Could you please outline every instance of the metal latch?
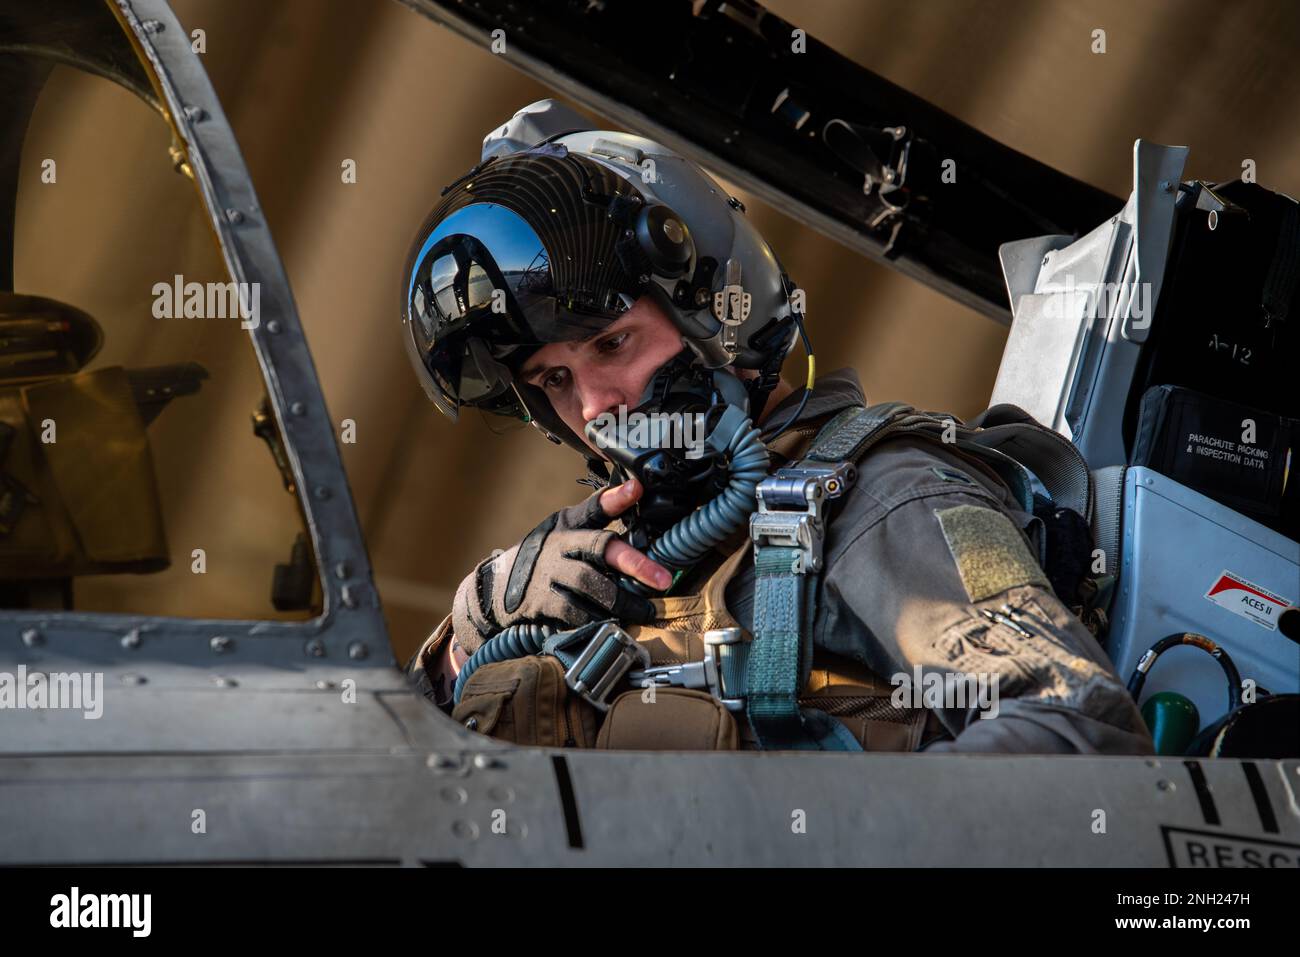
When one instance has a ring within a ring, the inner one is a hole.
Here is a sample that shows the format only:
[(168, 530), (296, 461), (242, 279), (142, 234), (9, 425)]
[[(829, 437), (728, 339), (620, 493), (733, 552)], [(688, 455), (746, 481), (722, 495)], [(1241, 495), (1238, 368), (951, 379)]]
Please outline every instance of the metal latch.
[(705, 654), (701, 661), (652, 667), (627, 673), (633, 687), (679, 687), (704, 691), (716, 698), (730, 711), (739, 712), (745, 710), (745, 697), (740, 689), (745, 671), (744, 653), (749, 643), (739, 628), (731, 627), (707, 631), (704, 636)]
[(822, 139), (825, 146), (848, 165), (863, 175), (863, 194), (877, 201), (878, 207), (867, 215), (867, 226), (874, 230), (893, 223), (897, 228), (911, 199), (906, 184), (911, 147), (915, 141), (914, 133), (905, 126), (867, 126), (839, 118), (832, 118), (823, 126)]
[(648, 668), (651, 662), (649, 652), (614, 622), (605, 622), (597, 630), (590, 641), (565, 673), (565, 684), (575, 693), (604, 713), (610, 707), (607, 698), (610, 692), (633, 667)]
[(824, 510), (826, 502), (842, 495), (856, 480), (856, 470), (851, 463), (843, 462), (833, 466), (783, 468), (759, 484), (757, 489), (758, 511), (750, 518), (750, 535), (757, 556), (758, 548), (774, 546), (800, 549), (794, 568), (796, 574), (821, 571), (825, 530)]

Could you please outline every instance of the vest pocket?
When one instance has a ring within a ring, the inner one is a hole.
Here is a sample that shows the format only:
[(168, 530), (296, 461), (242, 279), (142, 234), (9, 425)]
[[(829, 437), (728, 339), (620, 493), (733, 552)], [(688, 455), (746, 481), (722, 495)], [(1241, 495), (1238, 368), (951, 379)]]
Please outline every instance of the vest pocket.
[(470, 729), (497, 739), (525, 746), (576, 747), (590, 748), (594, 745), (599, 716), (593, 707), (577, 696), (570, 694), (564, 679), (564, 666), (553, 656), (527, 656), (482, 666), (467, 680), (461, 699), (452, 712), (452, 718)]
[[(504, 736), (507, 729), (503, 729), (500, 734), (492, 735), (498, 728), (505, 705), (513, 698), (514, 688), (510, 690), (486, 691), (478, 693), (466, 693), (452, 711), (452, 718), (470, 730), (491, 736)], [(506, 736), (506, 740), (514, 740), (514, 736)]]
[(654, 689), (654, 696), (648, 701), (643, 698), (644, 690), (624, 692), (613, 701), (598, 735), (595, 747), (606, 749), (671, 751), (712, 750), (735, 750), (738, 746), (738, 731), (735, 719), (719, 701), (707, 693), (689, 689), (667, 687)]

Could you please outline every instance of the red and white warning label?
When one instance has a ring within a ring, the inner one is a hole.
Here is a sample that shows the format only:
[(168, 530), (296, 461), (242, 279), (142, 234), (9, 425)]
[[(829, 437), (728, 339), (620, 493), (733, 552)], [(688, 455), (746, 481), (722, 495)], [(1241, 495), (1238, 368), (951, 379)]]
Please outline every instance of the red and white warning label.
[(1203, 597), (1229, 611), (1246, 618), (1270, 630), (1276, 630), (1278, 615), (1292, 604), (1291, 600), (1224, 569)]

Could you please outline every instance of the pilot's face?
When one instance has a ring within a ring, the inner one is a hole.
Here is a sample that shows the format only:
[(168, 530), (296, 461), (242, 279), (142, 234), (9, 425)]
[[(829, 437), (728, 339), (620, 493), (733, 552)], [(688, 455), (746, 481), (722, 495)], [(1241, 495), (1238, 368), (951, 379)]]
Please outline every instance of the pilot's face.
[(642, 296), (630, 309), (596, 335), (584, 340), (548, 344), (536, 352), (520, 370), (519, 379), (541, 389), (562, 421), (594, 451), (600, 452), (583, 434), (585, 424), (607, 412), (617, 415), (619, 406), (636, 407), (654, 373), (682, 349), (681, 335), (658, 304), (648, 296)]

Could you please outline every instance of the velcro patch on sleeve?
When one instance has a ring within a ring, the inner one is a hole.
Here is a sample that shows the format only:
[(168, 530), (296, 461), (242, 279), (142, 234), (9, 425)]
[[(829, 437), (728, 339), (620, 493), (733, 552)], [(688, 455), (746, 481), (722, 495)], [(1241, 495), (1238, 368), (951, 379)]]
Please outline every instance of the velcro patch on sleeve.
[(934, 510), (946, 542), (956, 564), (965, 589), (971, 602), (979, 601), (1019, 585), (1034, 584), (1050, 588), (1047, 578), (1012, 522), (1005, 514), (994, 509), (970, 505), (962, 505), (950, 508)]

